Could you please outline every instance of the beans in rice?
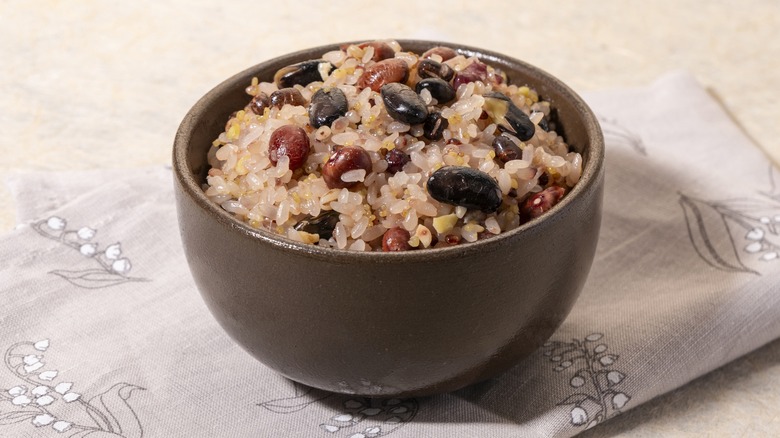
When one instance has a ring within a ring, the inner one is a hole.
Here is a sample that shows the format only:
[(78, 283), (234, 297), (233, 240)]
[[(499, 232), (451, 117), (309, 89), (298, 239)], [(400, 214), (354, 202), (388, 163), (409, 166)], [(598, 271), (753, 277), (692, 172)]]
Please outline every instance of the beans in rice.
[(322, 54), (322, 58), (282, 68), (271, 83), (254, 78), (246, 90), (252, 100), (230, 118), (209, 153), (210, 168), (204, 188), (207, 197), (244, 222), (297, 241), (327, 247), (363, 251), (393, 251), (443, 247), (477, 241), (511, 230), (551, 209), (578, 181), (582, 168), (582, 155), (570, 150), (563, 137), (555, 133), (552, 106), (526, 85), (509, 84), (504, 73), (474, 57), (467, 57), (448, 47), (438, 47), (421, 54), (404, 51), (396, 41), (373, 41)]

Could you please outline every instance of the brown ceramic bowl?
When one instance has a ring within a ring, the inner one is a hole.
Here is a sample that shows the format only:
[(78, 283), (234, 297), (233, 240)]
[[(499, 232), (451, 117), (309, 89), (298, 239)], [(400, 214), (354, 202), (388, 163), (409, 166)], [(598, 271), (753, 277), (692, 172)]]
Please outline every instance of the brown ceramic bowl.
[(505, 71), (511, 83), (528, 84), (556, 108), (565, 138), (585, 158), (582, 178), (572, 191), (545, 215), (497, 237), (453, 247), (394, 253), (345, 251), (297, 243), (282, 236), (251, 228), (208, 200), (201, 189), (208, 168), (206, 154), (212, 142), (224, 128), (228, 116), (250, 100), (244, 91), (254, 75), (269, 82), (280, 67), (316, 57), (340, 44), (312, 48), (266, 61), (227, 79), (200, 99), (185, 117), (177, 133), (173, 151), (176, 196), (181, 234), (190, 268), (202, 296), (215, 318), (234, 340), (265, 365), (298, 382), (330, 391), (371, 396), (418, 396), (451, 391), (499, 374), (535, 350), (552, 334), (568, 314), (584, 284), (594, 256), (600, 224), (602, 202), (604, 142), (596, 117), (580, 97), (556, 78), (519, 60), (481, 49), (431, 41), (400, 40), (403, 49), (420, 53), (436, 45), (448, 45)]

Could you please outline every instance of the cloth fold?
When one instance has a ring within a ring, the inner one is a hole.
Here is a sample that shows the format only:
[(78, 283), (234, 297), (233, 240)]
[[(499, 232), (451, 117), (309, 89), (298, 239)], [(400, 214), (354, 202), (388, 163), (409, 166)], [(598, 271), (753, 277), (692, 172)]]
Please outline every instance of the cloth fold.
[(9, 181), (18, 206), (19, 228), (0, 238), (0, 350), (6, 359), (0, 367), (0, 436), (83, 436), (101, 431), (109, 437), (184, 436), (460, 437), (571, 436), (675, 388), (780, 336), (780, 174), (697, 82), (685, 73), (672, 73), (644, 88), (596, 92), (584, 96), (600, 119), (607, 143), (604, 216), (597, 255), (587, 284), (569, 317), (543, 348), (501, 376), (453, 393), (420, 399), (374, 400), (332, 394), (292, 383), (255, 361), (227, 338), (208, 313), (189, 274), (179, 239), (170, 170), (163, 168), (109, 171), (16, 174)]

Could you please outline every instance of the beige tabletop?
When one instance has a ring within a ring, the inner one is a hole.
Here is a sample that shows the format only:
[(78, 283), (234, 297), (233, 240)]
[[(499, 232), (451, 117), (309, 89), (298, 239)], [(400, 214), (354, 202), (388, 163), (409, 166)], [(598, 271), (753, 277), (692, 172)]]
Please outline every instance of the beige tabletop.
[[(106, 168), (122, 169), (168, 163), (173, 135), (185, 112), (202, 94), (228, 76), (261, 61), (286, 52), (332, 42), (378, 38), (414, 38), (433, 39), (489, 48), (530, 62), (555, 75), (580, 92), (645, 85), (668, 70), (688, 70), (716, 96), (755, 142), (776, 162), (780, 164), (780, 4), (775, 0), (727, 1), (652, 1), (480, 2), (456, 0), (445, 2), (398, 1), (383, 3), (364, 1), (345, 2), (183, 1), (151, 2), (114, 1), (82, 2), (5, 0), (0, 3), (0, 112), (0, 172)], [(588, 436), (780, 436), (780, 340), (674, 391), (591, 430)], [(6, 187), (0, 188), (0, 232), (14, 227), (14, 204)]]

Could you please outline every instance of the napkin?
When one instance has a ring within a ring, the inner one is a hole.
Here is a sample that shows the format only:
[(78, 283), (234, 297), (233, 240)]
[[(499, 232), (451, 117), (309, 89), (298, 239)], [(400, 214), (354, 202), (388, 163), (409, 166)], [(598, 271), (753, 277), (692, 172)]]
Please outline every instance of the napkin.
[(596, 257), (588, 281), (568, 319), (539, 351), (497, 378), (452, 393), (423, 398), (376, 400), (329, 393), (290, 382), (250, 357), (223, 333), (205, 308), (188, 270), (179, 236), (169, 168), (14, 174), (9, 181), (18, 209), (19, 227), (0, 239), (0, 354), (0, 436), (29, 437), (259, 437), (465, 437), (572, 436), (682, 385), (780, 336), (780, 174), (694, 79), (685, 73), (672, 73), (643, 88), (596, 92), (585, 96), (602, 123), (607, 145), (604, 217)]

